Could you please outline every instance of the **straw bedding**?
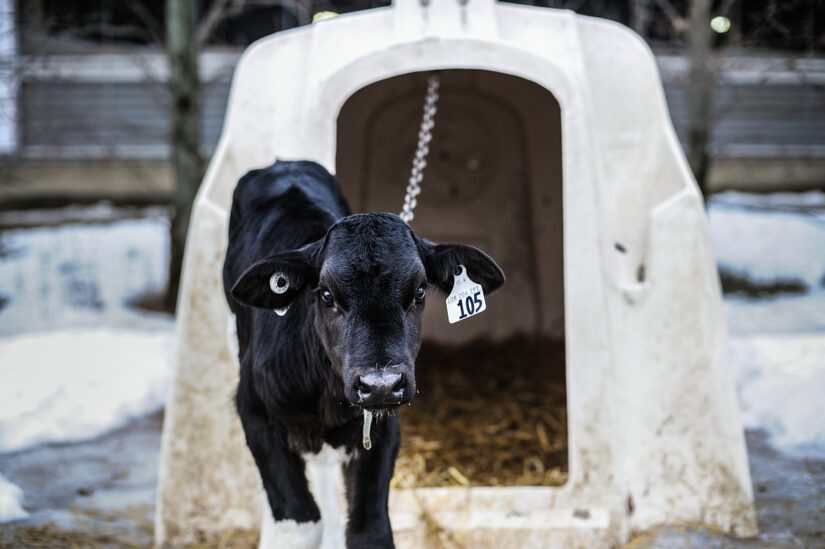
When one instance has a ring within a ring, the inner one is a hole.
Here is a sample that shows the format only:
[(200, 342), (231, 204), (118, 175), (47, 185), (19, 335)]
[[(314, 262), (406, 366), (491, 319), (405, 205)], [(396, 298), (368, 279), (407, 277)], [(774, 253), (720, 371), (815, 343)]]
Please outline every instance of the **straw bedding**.
[(398, 410), (402, 429), (402, 442), (392, 484), (394, 488), (449, 486), (520, 486), (533, 485), (556, 486), (563, 484), (567, 477), (567, 426), (563, 344), (545, 339), (518, 337), (499, 343), (479, 340), (460, 346), (425, 344), (420, 352), (416, 367), (416, 382), (419, 392), (411, 406)]

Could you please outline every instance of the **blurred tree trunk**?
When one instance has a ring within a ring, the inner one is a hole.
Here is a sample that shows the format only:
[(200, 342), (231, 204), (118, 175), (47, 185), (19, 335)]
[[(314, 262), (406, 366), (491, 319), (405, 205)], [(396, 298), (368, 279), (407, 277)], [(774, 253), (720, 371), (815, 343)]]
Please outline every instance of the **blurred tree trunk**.
[(689, 47), (688, 51), (689, 65), (687, 88), (688, 125), (687, 146), (688, 160), (703, 196), (706, 196), (707, 179), (710, 161), (708, 150), (709, 137), (712, 124), (711, 115), (714, 80), (710, 57), (713, 37), (710, 22), (711, 0), (691, 0), (688, 33)]
[(647, 38), (647, 30), (650, 23), (651, 11), (650, 0), (631, 0), (631, 25), (634, 31), (643, 37)]
[(171, 311), (175, 310), (178, 294), (185, 242), (192, 205), (203, 175), (204, 163), (200, 153), (201, 130), (199, 113), (200, 91), (198, 60), (199, 43), (196, 39), (196, 2), (189, 0), (166, 0), (166, 47), (169, 67), (168, 84), (170, 95), (172, 165), (174, 181), (173, 214), (171, 225), (169, 282), (165, 302), (166, 308)]

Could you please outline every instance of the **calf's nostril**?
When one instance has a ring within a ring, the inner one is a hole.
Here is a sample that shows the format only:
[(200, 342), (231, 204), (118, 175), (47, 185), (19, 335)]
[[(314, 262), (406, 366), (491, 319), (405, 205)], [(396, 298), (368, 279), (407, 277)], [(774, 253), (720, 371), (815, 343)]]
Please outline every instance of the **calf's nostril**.
[(357, 392), (362, 394), (363, 395), (367, 395), (371, 393), (371, 387), (359, 379), (356, 383), (355, 387)]
[(397, 392), (403, 390), (407, 385), (407, 381), (405, 376), (401, 376), (399, 380), (393, 385), (392, 390), (393, 392)]

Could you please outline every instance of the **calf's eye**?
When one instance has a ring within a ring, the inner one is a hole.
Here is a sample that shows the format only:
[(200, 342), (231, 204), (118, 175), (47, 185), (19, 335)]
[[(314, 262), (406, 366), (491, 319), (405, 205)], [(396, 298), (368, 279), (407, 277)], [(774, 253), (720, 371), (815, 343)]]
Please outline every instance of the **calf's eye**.
[(324, 304), (328, 307), (332, 307), (335, 301), (334, 297), (330, 291), (326, 289), (322, 289), (320, 293), (320, 297)]
[(419, 304), (423, 303), (426, 292), (425, 288), (422, 286), (416, 290), (415, 295), (415, 302)]

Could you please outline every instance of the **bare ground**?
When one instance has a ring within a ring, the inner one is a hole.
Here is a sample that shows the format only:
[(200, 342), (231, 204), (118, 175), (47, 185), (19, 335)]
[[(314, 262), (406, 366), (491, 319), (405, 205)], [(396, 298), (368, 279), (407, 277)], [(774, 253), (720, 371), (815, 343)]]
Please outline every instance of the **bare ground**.
[[(0, 469), (7, 478), (21, 487), (25, 493), (24, 506), (31, 515), (27, 520), (3, 525), (0, 529), (0, 547), (51, 547), (84, 546), (107, 547), (150, 546), (152, 541), (152, 522), (162, 419), (159, 414), (135, 422), (124, 428), (94, 440), (78, 444), (52, 445), (0, 456)], [(638, 536), (627, 546), (635, 548), (710, 547), (825, 547), (825, 460), (803, 459), (782, 454), (771, 447), (762, 432), (747, 432), (747, 440), (761, 535), (754, 540), (736, 540), (717, 533), (686, 527), (665, 528)], [(212, 547), (247, 547), (255, 544), (255, 533), (234, 533)]]

